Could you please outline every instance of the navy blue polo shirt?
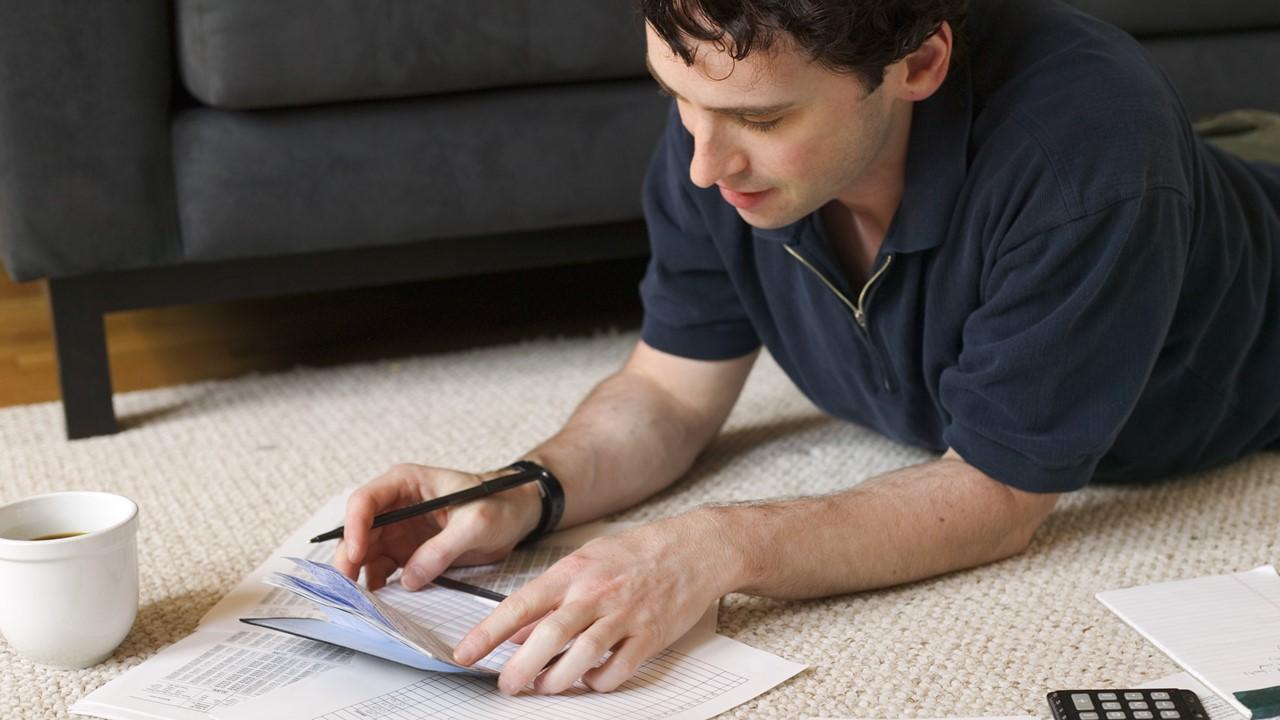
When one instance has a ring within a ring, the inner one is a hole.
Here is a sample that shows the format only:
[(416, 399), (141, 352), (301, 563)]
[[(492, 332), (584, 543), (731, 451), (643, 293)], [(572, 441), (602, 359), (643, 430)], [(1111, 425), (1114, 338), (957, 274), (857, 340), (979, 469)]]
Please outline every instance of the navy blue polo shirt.
[(971, 51), (934, 96), (914, 106), (903, 196), (874, 264), (870, 287), (854, 287), (842, 272), (817, 212), (785, 228), (758, 231), (745, 223), (714, 189), (699, 189), (688, 178), (693, 144), (673, 109), (646, 178), (644, 200), (653, 258), (640, 288), (645, 308), (642, 339), (657, 349), (686, 358), (729, 359), (765, 346), (802, 391), (823, 411), (910, 444), (938, 451), (953, 447), (966, 461), (1004, 484), (1036, 492), (1071, 491), (1095, 479), (1146, 480), (1226, 463), (1280, 439), (1280, 167), (1245, 163), (1198, 140), (1170, 83), (1129, 35), (1053, 0), (997, 0), (975, 3), (970, 17)]

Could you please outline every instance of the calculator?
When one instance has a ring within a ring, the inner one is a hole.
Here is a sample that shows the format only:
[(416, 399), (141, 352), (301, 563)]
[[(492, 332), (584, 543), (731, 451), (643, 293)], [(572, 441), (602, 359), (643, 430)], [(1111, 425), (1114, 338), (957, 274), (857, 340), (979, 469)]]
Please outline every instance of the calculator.
[(1150, 689), (1080, 690), (1061, 690), (1048, 693), (1047, 699), (1055, 720), (1208, 720), (1208, 716), (1196, 694), (1190, 690), (1166, 688)]

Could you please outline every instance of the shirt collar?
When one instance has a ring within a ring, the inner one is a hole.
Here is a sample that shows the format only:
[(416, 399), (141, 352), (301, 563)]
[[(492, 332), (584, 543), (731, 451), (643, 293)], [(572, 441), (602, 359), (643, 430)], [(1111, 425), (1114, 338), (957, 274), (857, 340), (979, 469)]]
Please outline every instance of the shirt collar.
[[(915, 252), (939, 246), (946, 237), (957, 200), (968, 170), (968, 151), (972, 114), (972, 90), (970, 68), (966, 61), (953, 66), (943, 86), (929, 98), (914, 106), (906, 163), (903, 197), (886, 234), (884, 245), (885, 252)], [(774, 229), (754, 229), (753, 234), (758, 238), (791, 244), (797, 244), (817, 217), (816, 212), (789, 225)]]

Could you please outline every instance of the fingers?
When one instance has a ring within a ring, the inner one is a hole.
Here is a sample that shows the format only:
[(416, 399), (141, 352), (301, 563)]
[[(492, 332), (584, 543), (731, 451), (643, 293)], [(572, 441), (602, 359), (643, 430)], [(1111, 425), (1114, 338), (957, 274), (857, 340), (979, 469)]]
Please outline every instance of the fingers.
[(525, 626), (515, 633), (509, 640), (511, 642), (517, 644), (523, 644), (536, 627), (537, 627), (539, 620)]
[(420, 545), (406, 562), (400, 580), (402, 586), (411, 591), (417, 591), (438, 576), (451, 566), (458, 557), (475, 546), (478, 534), (486, 529), (469, 523), (451, 523), (438, 533)]
[(454, 661), (463, 665), (469, 665), (486, 656), (518, 630), (541, 618), (557, 604), (561, 596), (561, 589), (553, 582), (546, 582), (545, 575), (534, 580), (499, 604), (491, 614), (473, 628), (455, 648)]
[(388, 577), (397, 569), (398, 565), (394, 559), (386, 556), (382, 556), (369, 561), (365, 566), (365, 581), (369, 590), (374, 591), (384, 586)]
[(591, 689), (600, 692), (612, 692), (636, 674), (642, 664), (662, 650), (660, 641), (653, 638), (629, 637), (617, 646), (610, 657), (598, 667), (587, 671), (582, 675), (583, 682)]
[[(541, 672), (534, 682), (534, 691), (543, 694), (557, 694), (569, 689), (588, 671), (600, 663), (604, 656), (620, 639), (622, 635), (621, 629), (614, 627), (605, 618), (597, 621), (584, 632), (576, 637), (567, 651), (549, 668)], [(527, 642), (525, 647), (531, 647), (533, 643)], [(506, 668), (512, 668), (510, 662)]]
[(353, 492), (348, 500), (343, 523), (343, 541), (339, 548), (345, 550), (345, 560), (352, 566), (358, 568), (362, 563), (369, 546), (369, 540), (374, 516), (385, 509), (396, 505), (401, 496), (406, 478), (399, 466)]
[[(581, 634), (598, 619), (593, 607), (581, 603), (568, 603), (544, 618), (523, 645), (505, 664), (499, 678), (499, 689), (509, 695), (514, 695), (529, 684), (565, 646), (572, 639), (575, 643), (568, 652), (576, 652), (576, 658), (595, 652), (584, 667), (578, 669), (577, 674), (567, 678), (566, 687), (572, 684), (583, 671), (591, 666), (610, 645), (598, 646), (604, 639), (601, 634), (589, 635)], [(556, 683), (563, 682), (571, 671), (566, 666), (552, 680)], [(585, 647), (578, 651), (578, 641), (582, 641)]]
[(359, 574), (360, 566), (351, 562), (348, 558), (348, 552), (344, 541), (340, 540), (338, 545), (335, 550), (335, 554), (333, 560), (333, 564), (336, 569), (353, 582), (357, 580)]

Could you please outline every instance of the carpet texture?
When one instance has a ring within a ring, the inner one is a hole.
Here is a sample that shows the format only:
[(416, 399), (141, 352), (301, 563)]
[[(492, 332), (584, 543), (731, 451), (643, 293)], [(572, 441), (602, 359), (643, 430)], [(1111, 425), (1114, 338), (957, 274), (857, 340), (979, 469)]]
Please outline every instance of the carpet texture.
[[(119, 492), (139, 502), (141, 606), (133, 631), (109, 661), (82, 671), (53, 671), (34, 665), (0, 643), (0, 718), (62, 718), (72, 702), (190, 632), (202, 614), (329, 496), (375, 476), (397, 461), (471, 469), (499, 467), (559, 427), (588, 389), (621, 363), (636, 339), (631, 333), (548, 340), (433, 357), (252, 377), (117, 396), (116, 406), (128, 429), (116, 436), (69, 443), (63, 440), (59, 405), (47, 404), (0, 410), (0, 501), (67, 488)], [(1280, 544), (1280, 454), (1267, 452), (1216, 472), (1145, 487), (1091, 487), (1065, 498), (1025, 554), (999, 564), (889, 590), (803, 602), (783, 602), (731, 594), (721, 607), (720, 633), (812, 667), (790, 681), (723, 716), (732, 718), (833, 716), (882, 717), (1030, 714), (1048, 717), (1043, 693), (1058, 688), (1135, 684), (1173, 672), (1177, 668), (1092, 598), (1099, 590), (1246, 569), (1272, 561)], [(821, 416), (767, 357), (761, 359), (725, 431), (683, 482), (617, 519), (645, 520), (668, 516), (704, 503), (831, 492), (890, 469), (929, 460), (932, 456)]]

